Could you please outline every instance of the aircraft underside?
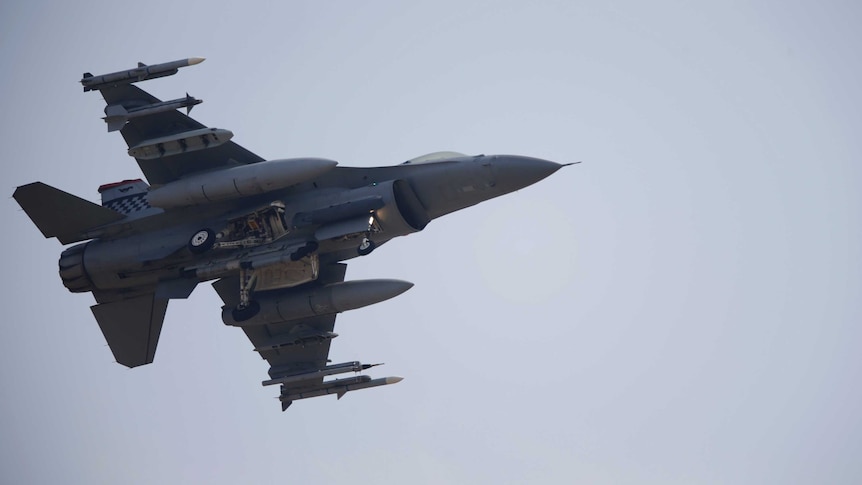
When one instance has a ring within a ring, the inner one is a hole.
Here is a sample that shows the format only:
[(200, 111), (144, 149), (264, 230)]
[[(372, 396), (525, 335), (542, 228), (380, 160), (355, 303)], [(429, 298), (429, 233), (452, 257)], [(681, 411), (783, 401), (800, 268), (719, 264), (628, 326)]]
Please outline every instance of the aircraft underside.
[[(147, 180), (133, 179), (100, 186), (101, 206), (37, 181), (17, 188), (14, 197), (46, 237), (55, 237), (63, 244), (78, 243), (62, 251), (58, 267), (63, 284), (74, 293), (91, 292), (98, 303), (90, 307), (118, 363), (131, 367), (152, 363), (169, 300), (188, 297), (199, 283), (210, 280), (223, 301), (222, 323), (242, 329), (270, 369), (263, 386), (280, 384), (283, 411), (295, 400), (374, 387), (399, 382), (401, 377), (372, 378), (360, 373), (375, 366), (356, 361), (331, 365), (329, 355), (336, 314), (391, 299), (412, 287), (412, 283), (389, 279), (345, 281), (347, 259), (368, 255), (390, 239), (423, 230), (433, 219), (533, 184), (557, 171), (562, 165), (534, 158), (507, 155), (471, 156), (446, 151), (388, 167), (360, 168), (339, 167), (336, 161), (314, 158), (265, 160), (231, 141), (231, 131), (207, 127), (176, 110), (201, 104), (191, 96), (163, 102), (131, 84), (176, 73), (179, 68), (200, 63), (203, 59), (194, 58), (97, 76), (85, 75), (81, 81), (86, 91), (97, 90), (105, 97), (107, 130), (120, 132)], [(326, 380), (331, 376), (351, 372), (357, 375)]]

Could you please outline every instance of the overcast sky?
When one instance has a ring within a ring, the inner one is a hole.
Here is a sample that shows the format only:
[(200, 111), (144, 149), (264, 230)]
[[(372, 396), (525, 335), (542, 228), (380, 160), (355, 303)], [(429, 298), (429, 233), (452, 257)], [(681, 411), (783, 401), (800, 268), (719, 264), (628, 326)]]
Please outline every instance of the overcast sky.
[(267, 159), (317, 155), (351, 166), (390, 165), (436, 150), (520, 154), (562, 162), (584, 161), (526, 189), (432, 222), (422, 233), (399, 239), (349, 266), (348, 279), (399, 278), (417, 285), (397, 299), (339, 316), (332, 361), (386, 362), (371, 374), (405, 376), (398, 385), (298, 402), (281, 414), (274, 387), (260, 387), (268, 368), (241, 331), (221, 324), (219, 298), (206, 283), (187, 301), (171, 301), (154, 364), (130, 370), (116, 364), (90, 311), (92, 296), (68, 293), (56, 273), (61, 244), (43, 238), (10, 196), (2, 207), (5, 317), (0, 327), (0, 482), (9, 483), (592, 483), (668, 484), (859, 483), (862, 479), (862, 353), (862, 225), (862, 107), (860, 91), (860, 9), (857, 2), (591, 2), (437, 1), (223, 2), (9, 1), (0, 3), (0, 155), (5, 193), (37, 179), (96, 202), (98, 185), (141, 176), (119, 133), (106, 133), (100, 95), (80, 91), (81, 72), (101, 73), (193, 56), (207, 57), (205, 63), (139, 86), (165, 100), (189, 94), (206, 100), (191, 113), (207, 126), (231, 129), (236, 142)]

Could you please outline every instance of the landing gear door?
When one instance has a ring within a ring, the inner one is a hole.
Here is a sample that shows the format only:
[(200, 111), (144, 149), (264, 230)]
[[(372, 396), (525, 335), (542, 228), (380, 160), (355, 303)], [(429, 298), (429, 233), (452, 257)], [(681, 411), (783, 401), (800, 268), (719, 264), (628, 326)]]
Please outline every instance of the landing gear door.
[(255, 291), (265, 291), (284, 288), (288, 288), (314, 281), (319, 277), (319, 260), (317, 252), (297, 261), (291, 261), (272, 265), (268, 265), (255, 270), (256, 274), (256, 278)]
[(320, 241), (360, 234), (366, 234), (370, 232), (377, 232), (376, 222), (371, 215), (365, 215), (351, 219), (337, 222), (321, 226), (315, 233), (315, 238)]

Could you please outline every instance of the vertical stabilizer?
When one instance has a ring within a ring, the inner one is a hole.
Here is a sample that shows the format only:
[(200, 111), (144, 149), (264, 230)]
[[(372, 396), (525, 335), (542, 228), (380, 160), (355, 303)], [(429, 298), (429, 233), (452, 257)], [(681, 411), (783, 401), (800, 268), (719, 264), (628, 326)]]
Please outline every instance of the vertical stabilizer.
[(99, 192), (101, 195), (102, 206), (109, 208), (122, 214), (129, 215), (149, 209), (150, 205), (147, 199), (148, 185), (140, 179), (124, 180), (120, 182), (106, 184), (99, 187)]

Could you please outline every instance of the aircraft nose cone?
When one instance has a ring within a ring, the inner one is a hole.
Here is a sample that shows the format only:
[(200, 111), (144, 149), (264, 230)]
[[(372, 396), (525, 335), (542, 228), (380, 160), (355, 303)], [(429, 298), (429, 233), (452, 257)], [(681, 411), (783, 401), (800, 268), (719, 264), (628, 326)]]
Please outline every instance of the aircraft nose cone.
[(496, 186), (506, 192), (515, 191), (533, 184), (549, 176), (564, 166), (563, 165), (542, 159), (522, 156), (508, 155), (494, 155), (492, 163), (496, 177)]

